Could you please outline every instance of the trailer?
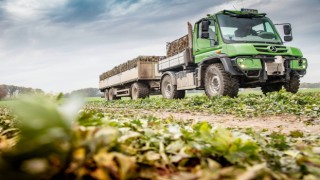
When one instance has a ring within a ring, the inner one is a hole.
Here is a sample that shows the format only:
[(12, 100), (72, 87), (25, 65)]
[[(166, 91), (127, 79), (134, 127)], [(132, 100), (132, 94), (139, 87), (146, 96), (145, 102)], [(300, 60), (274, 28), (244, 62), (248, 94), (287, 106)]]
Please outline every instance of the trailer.
[(99, 86), (100, 91), (104, 93), (104, 98), (107, 100), (112, 100), (119, 99), (122, 97), (131, 97), (132, 99), (145, 98), (152, 94), (159, 94), (161, 73), (158, 70), (158, 66), (157, 62), (165, 57), (161, 56), (140, 56), (136, 58), (120, 65), (100, 75), (100, 79)]

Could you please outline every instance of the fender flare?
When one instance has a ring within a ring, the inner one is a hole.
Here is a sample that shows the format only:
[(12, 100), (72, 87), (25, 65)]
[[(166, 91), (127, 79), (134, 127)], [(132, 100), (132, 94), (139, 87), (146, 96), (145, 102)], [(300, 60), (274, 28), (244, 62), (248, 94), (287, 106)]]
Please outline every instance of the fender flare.
[(226, 72), (232, 75), (242, 75), (241, 73), (235, 70), (231, 62), (230, 58), (226, 55), (221, 55), (217, 56), (214, 56), (208, 57), (202, 60), (199, 64), (200, 66), (201, 64), (201, 66), (205, 64), (209, 65), (215, 63), (222, 63)]
[(171, 71), (168, 71), (163, 74), (162, 75), (160, 81), (160, 88), (161, 90), (161, 86), (163, 78), (167, 75), (169, 75), (173, 81), (172, 82), (173, 85), (177, 85), (177, 81), (176, 77), (175, 72)]

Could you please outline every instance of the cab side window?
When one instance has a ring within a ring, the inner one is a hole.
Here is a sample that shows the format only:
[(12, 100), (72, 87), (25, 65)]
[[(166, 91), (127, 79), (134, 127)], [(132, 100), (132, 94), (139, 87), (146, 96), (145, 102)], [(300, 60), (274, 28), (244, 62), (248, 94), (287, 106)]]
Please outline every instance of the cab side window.
[(215, 31), (215, 24), (213, 20), (210, 20), (209, 31), (209, 39), (215, 39), (216, 34), (215, 33), (216, 29)]
[(198, 36), (196, 37), (201, 38), (202, 30), (201, 26), (202, 28), (202, 22), (199, 22), (198, 25)]
[(210, 46), (213, 46), (217, 45), (216, 40), (217, 40), (216, 37), (216, 29), (214, 20), (210, 20), (209, 31)]

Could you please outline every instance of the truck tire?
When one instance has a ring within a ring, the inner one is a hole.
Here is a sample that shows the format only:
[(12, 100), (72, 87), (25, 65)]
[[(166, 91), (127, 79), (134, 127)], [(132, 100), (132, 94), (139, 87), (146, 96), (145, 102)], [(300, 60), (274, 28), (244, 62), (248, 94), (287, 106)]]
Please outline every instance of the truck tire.
[(284, 87), (288, 93), (289, 92), (294, 93), (294, 94), (298, 92), (300, 84), (300, 77), (296, 76), (292, 76), (290, 80), (284, 84)]
[(283, 85), (282, 83), (278, 83), (274, 84), (271, 84), (265, 85), (261, 87), (261, 90), (265, 96), (268, 92), (276, 92), (281, 90)]
[(214, 96), (224, 96), (235, 97), (238, 95), (239, 87), (239, 82), (237, 78), (227, 73), (221, 63), (211, 64), (206, 70), (205, 73), (205, 83), (204, 83), (206, 95), (210, 98)]
[(178, 91), (176, 86), (174, 84), (173, 86), (172, 80), (170, 76), (171, 75), (167, 75), (162, 79), (161, 86), (161, 92), (163, 97), (167, 99), (181, 99), (185, 97), (185, 92), (184, 90)]
[(177, 97), (177, 99), (183, 99), (185, 97), (186, 91), (184, 90), (178, 90), (180, 91), (176, 91), (178, 92)]
[(113, 88), (111, 88), (108, 93), (109, 97), (108, 95), (110, 101), (120, 99), (120, 97), (117, 97), (114, 93), (115, 89)]
[(133, 100), (135, 100), (141, 98), (145, 98), (149, 96), (150, 94), (150, 90), (148, 86), (149, 85), (144, 84), (140, 82), (136, 82), (132, 84), (131, 89), (131, 93), (130, 93)]
[(109, 99), (109, 92), (107, 88), (104, 92), (104, 97), (107, 102)]

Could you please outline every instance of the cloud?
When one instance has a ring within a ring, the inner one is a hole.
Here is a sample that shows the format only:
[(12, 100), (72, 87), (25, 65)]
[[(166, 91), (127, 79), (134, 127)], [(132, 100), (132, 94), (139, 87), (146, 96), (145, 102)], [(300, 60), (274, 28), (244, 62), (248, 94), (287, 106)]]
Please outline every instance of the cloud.
[(52, 11), (48, 13), (48, 18), (51, 18), (53, 21), (58, 22), (70, 23), (77, 22), (83, 22), (90, 21), (94, 20), (102, 14), (107, 10), (108, 5), (112, 4), (116, 1), (112, 0), (111, 1), (101, 0), (70, 0), (58, 7), (57, 7)]
[[(288, 45), (301, 47), (306, 57), (310, 59), (311, 69), (303, 80), (314, 82), (320, 75), (317, 70), (311, 68), (320, 66), (316, 60), (319, 47), (317, 40), (319, 36), (316, 31), (320, 28), (317, 19), (320, 13), (318, 0), (301, 1), (297, 0), (286, 1), (266, 0), (239, 1), (223, 0), (214, 1), (200, 0), (110, 0), (2, 0), (0, 3), (0, 83), (37, 87), (49, 91), (57, 92), (61, 91), (65, 92), (87, 87), (97, 87), (99, 74), (127, 60), (140, 55), (164, 55), (166, 42), (171, 41), (187, 33), (186, 26), (187, 21), (195, 22), (209, 13), (214, 13), (223, 9), (230, 9), (239, 8), (243, 5), (247, 7), (256, 8), (267, 13), (274, 22), (291, 22), (294, 29), (294, 41)], [(312, 17), (306, 13), (300, 13), (304, 11), (313, 12)], [(299, 11), (296, 7), (300, 7)]]

